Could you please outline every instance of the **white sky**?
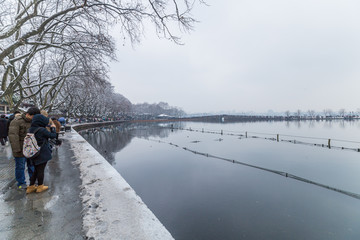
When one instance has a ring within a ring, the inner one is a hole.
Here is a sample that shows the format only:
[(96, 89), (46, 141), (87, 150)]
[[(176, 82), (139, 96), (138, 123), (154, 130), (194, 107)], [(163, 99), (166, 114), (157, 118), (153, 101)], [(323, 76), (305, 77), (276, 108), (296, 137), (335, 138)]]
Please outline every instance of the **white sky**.
[(227, 111), (245, 112), (250, 111), (265, 112), (271, 109), (277, 112), (302, 110), (306, 111), (310, 109), (320, 111), (329, 108), (335, 112), (344, 107), (348, 111), (357, 111), (360, 107), (360, 2), (355, 0), (217, 0), (207, 0), (211, 6), (196, 7), (193, 15), (200, 21), (191, 34), (183, 35), (184, 46), (180, 46), (166, 40), (156, 38), (153, 28), (149, 27), (141, 43), (133, 48), (127, 43), (123, 47), (123, 40), (118, 41), (118, 62), (111, 63), (111, 81), (117, 91), (134, 103), (166, 101), (171, 105), (180, 107), (188, 113)]

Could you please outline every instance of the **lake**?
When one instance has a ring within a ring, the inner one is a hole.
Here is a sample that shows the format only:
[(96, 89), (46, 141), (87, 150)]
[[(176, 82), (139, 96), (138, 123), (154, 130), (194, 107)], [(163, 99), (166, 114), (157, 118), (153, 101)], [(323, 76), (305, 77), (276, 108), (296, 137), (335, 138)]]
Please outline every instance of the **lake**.
[(125, 124), (104, 128), (99, 128), (80, 132), (82, 136), (110, 162), (115, 169), (121, 174), (176, 239), (202, 239), (206, 240), (231, 239), (360, 239), (360, 151), (360, 121), (333, 120), (329, 121), (282, 121), (227, 123), (177, 122), (169, 123)]

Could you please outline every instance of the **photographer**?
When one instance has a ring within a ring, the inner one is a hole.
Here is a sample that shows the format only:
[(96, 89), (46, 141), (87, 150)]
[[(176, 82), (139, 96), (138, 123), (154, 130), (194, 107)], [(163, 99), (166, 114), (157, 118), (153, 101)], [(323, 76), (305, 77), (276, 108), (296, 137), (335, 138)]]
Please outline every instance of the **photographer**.
[(52, 117), (51, 119), (54, 124), (56, 128), (57, 138), (56, 138), (57, 140), (60, 132), (61, 124), (57, 119), (58, 118)]
[[(47, 127), (49, 123), (49, 118), (48, 118), (41, 114), (37, 114), (33, 117), (29, 133), (33, 133), (37, 130), (35, 137), (39, 146), (41, 146), (40, 150), (40, 154), (36, 157), (32, 159), (35, 166), (35, 170), (30, 180), (30, 185), (27, 189), (26, 193), (31, 193), (36, 191), (38, 193), (44, 191), (49, 188), (43, 184), (44, 180), (44, 171), (47, 163), (52, 157), (52, 148), (49, 143), (49, 139), (56, 139), (55, 125), (50, 125), (51, 129), (50, 133), (45, 127)], [(35, 185), (36, 180), (38, 182), (38, 186)]]
[[(60, 123), (55, 119), (57, 118), (51, 117), (53, 118), (49, 118), (49, 122), (46, 128), (49, 132), (53, 132), (52, 131), (51, 127), (54, 127), (54, 132), (56, 132), (56, 138), (54, 139), (50, 139), (49, 142), (52, 148), (55, 146), (60, 146), (62, 142), (62, 141), (58, 139), (59, 134), (60, 130)], [(46, 117), (48, 117), (48, 115), (47, 111), (43, 110), (41, 110), (41, 114)]]

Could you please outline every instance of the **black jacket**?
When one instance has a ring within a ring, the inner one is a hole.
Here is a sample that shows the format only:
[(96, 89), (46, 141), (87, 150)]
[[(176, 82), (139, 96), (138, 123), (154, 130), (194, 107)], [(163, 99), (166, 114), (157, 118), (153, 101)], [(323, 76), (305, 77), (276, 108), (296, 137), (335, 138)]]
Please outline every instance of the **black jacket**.
[(40, 153), (38, 156), (33, 159), (34, 164), (37, 165), (44, 163), (52, 159), (52, 148), (49, 143), (48, 140), (50, 138), (56, 138), (56, 133), (54, 129), (53, 128), (51, 133), (45, 128), (49, 123), (49, 118), (46, 117), (40, 114), (36, 114), (33, 118), (32, 121), (31, 126), (29, 130), (30, 133), (34, 133), (36, 129), (40, 127), (40, 128), (35, 135), (35, 137), (39, 146), (41, 146)]
[(4, 138), (8, 136), (8, 121), (4, 118), (0, 118), (0, 138)]

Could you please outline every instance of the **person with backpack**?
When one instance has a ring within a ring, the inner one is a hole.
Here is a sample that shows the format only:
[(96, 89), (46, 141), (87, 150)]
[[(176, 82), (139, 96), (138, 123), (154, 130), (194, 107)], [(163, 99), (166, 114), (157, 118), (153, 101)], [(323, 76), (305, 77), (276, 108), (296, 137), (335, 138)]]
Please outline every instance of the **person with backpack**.
[(27, 188), (25, 176), (25, 162), (28, 169), (29, 178), (33, 175), (34, 168), (29, 160), (24, 157), (23, 152), (23, 142), (29, 128), (30, 128), (32, 119), (35, 114), (40, 114), (40, 109), (33, 107), (28, 109), (26, 113), (15, 115), (15, 119), (11, 121), (9, 128), (9, 133), (8, 135), (12, 150), (13, 155), (15, 160), (15, 176), (17, 183), (18, 189), (25, 189)]
[[(56, 138), (56, 133), (54, 124), (50, 126), (51, 133), (46, 128), (49, 123), (49, 118), (48, 118), (41, 114), (38, 114), (33, 117), (31, 125), (29, 129), (29, 133), (34, 133), (37, 144), (40, 148), (39, 153), (36, 157), (32, 158), (31, 159), (35, 167), (35, 171), (30, 179), (30, 184), (27, 189), (26, 193), (38, 192), (36, 193), (42, 192), (48, 189), (48, 186), (44, 186), (44, 171), (47, 163), (52, 157), (52, 148), (49, 142), (49, 138), (54, 139)], [(38, 185), (36, 187), (35, 183), (37, 181)]]

